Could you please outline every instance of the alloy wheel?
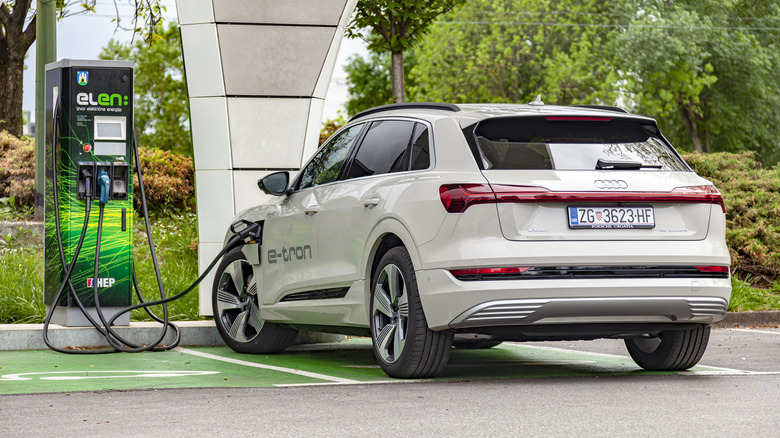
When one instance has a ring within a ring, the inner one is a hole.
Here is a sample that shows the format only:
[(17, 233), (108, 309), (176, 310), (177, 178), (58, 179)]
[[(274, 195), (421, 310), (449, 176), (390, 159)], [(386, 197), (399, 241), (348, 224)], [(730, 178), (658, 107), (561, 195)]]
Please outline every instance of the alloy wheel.
[(225, 330), (232, 339), (238, 342), (243, 343), (253, 340), (259, 333), (263, 326), (263, 320), (260, 319), (257, 294), (257, 284), (254, 277), (252, 266), (245, 260), (238, 259), (226, 266), (220, 277), (219, 285), (217, 290), (216, 311), (215, 318), (218, 318)]
[(406, 288), (406, 282), (399, 268), (393, 264), (387, 264), (382, 270), (378, 276), (373, 295), (373, 323), (372, 327), (377, 349), (386, 363), (393, 363), (397, 361), (403, 351), (407, 337), (407, 325), (409, 312), (408, 307), (408, 296)]

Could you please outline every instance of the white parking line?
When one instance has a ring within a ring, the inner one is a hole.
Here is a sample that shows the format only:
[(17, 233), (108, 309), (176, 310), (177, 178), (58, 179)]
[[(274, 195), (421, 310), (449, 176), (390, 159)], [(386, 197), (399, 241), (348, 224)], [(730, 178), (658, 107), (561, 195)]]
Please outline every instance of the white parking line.
[(727, 329), (729, 330), (736, 331), (740, 331), (754, 333), (769, 334), (776, 335), (780, 335), (780, 331), (769, 331), (750, 329), (738, 329), (734, 328), (736, 329)]
[(429, 379), (395, 379), (393, 380), (367, 381), (354, 381), (351, 383), (338, 383), (334, 382), (316, 383), (281, 384), (274, 384), (273, 387), (296, 387), (319, 386), (348, 385), (363, 385), (386, 384), (413, 383), (433, 382)]
[[(780, 372), (757, 372), (720, 367), (705, 365), (696, 365), (700, 368), (707, 368), (700, 370), (682, 371), (681, 374), (692, 375), (690, 374), (703, 375), (748, 375), (771, 374), (780, 374)], [(593, 352), (578, 350), (574, 350), (545, 346), (522, 344), (508, 342), (507, 344), (512, 346), (526, 348), (565, 353), (573, 353), (583, 355), (631, 360), (629, 356)]]
[(175, 350), (183, 353), (224, 362), (251, 367), (264, 369), (287, 373), (302, 376), (313, 378), (339, 384), (351, 384), (364, 383), (359, 381), (316, 373), (276, 366), (257, 363), (224, 357), (203, 352), (192, 350), (185, 348), (177, 347)]

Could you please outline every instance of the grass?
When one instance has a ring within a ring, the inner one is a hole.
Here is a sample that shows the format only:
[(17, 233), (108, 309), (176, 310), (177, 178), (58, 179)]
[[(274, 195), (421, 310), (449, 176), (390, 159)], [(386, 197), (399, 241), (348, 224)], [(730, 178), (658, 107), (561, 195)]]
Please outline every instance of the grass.
[(749, 311), (772, 310), (780, 309), (780, 282), (775, 282), (767, 289), (761, 289), (752, 287), (749, 283), (732, 277), (732, 293), (729, 305), (729, 311)]
[[(172, 296), (181, 292), (191, 285), (198, 278), (197, 241), (197, 217), (195, 213), (185, 212), (177, 215), (162, 215), (152, 218), (152, 234), (164, 289), (166, 296)], [(152, 301), (160, 299), (160, 295), (142, 219), (134, 218), (134, 259), (136, 274), (144, 301)], [(170, 320), (191, 320), (204, 319), (199, 316), (198, 287), (184, 297), (168, 304)], [(137, 321), (152, 320), (142, 308), (131, 312), (131, 319)], [(153, 310), (158, 316), (162, 316), (162, 306), (156, 306)]]
[[(45, 307), (43, 303), (43, 249), (38, 246), (30, 246), (0, 238), (0, 324), (13, 323), (42, 323), (45, 319)], [(151, 219), (154, 239), (166, 296), (171, 296), (184, 290), (197, 278), (197, 226), (195, 213), (179, 213), (175, 215), (158, 215)], [(134, 221), (134, 261), (140, 288), (145, 301), (156, 300), (160, 297), (142, 220), (136, 217)], [(194, 320), (203, 319), (199, 314), (198, 288), (182, 298), (168, 305), (170, 320)], [(131, 312), (131, 320), (136, 321), (152, 320), (142, 308)], [(161, 306), (155, 306), (152, 310), (162, 317)], [(133, 292), (133, 304), (138, 303)]]
[(43, 256), (40, 248), (18, 246), (11, 244), (0, 246), (0, 323), (38, 323), (43, 322), (45, 314), (45, 307), (43, 303)]

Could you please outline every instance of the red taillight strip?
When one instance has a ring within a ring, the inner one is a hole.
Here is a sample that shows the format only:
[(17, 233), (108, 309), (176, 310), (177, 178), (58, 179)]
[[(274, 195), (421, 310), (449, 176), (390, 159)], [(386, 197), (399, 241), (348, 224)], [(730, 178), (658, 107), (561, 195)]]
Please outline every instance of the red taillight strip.
[(506, 274), (521, 274), (526, 271), (530, 269), (530, 267), (504, 267), (500, 268), (484, 268), (464, 269), (452, 270), (450, 271), (453, 276), (474, 275)]
[(512, 186), (504, 186), (492, 185), (493, 190), (496, 194), (497, 202), (501, 203), (508, 202), (518, 202), (522, 203), (533, 202), (644, 202), (667, 203), (704, 203), (720, 205), (725, 213), (725, 206), (720, 194), (705, 193), (644, 192), (564, 192), (532, 191), (525, 187), (518, 191)]
[(702, 203), (719, 205), (725, 214), (725, 204), (719, 192), (712, 186), (685, 187), (676, 189), (671, 192), (553, 192), (541, 187), (477, 184), (449, 184), (440, 186), (440, 198), (446, 210), (451, 213), (461, 213), (473, 204), (488, 203), (536, 203), (585, 202), (674, 203)]
[(554, 121), (610, 121), (613, 119), (610, 117), (599, 117), (577, 116), (549, 116), (544, 118), (547, 120)]

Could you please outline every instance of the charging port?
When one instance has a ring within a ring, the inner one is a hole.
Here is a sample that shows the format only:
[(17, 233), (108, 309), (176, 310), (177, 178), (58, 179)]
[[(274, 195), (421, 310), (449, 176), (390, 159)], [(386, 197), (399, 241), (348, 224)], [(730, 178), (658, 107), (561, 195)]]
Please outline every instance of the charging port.
[(118, 163), (114, 162), (113, 165), (113, 171), (111, 195), (112, 199), (128, 199), (129, 174), (129, 164), (124, 162)]

